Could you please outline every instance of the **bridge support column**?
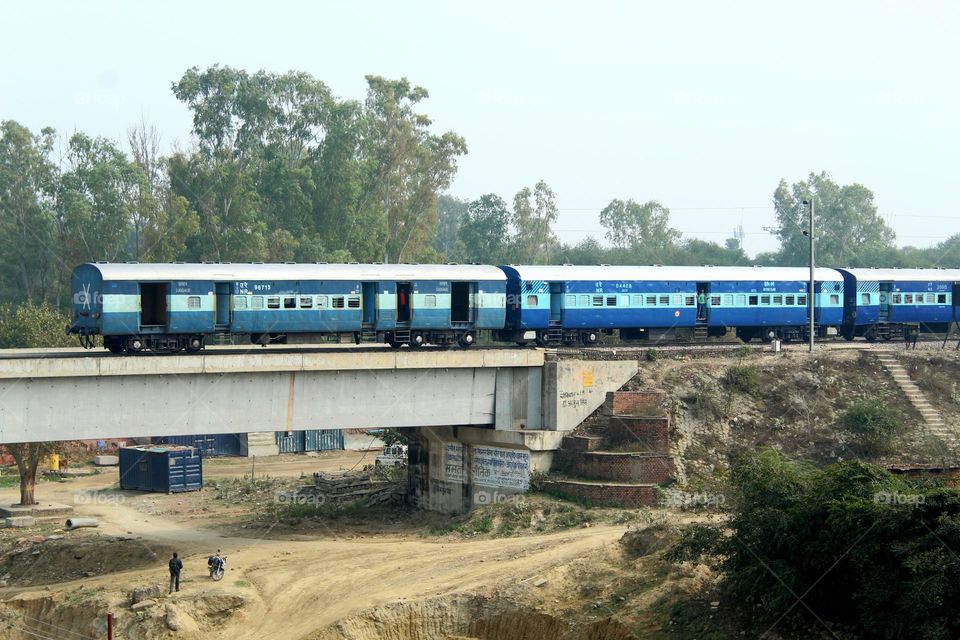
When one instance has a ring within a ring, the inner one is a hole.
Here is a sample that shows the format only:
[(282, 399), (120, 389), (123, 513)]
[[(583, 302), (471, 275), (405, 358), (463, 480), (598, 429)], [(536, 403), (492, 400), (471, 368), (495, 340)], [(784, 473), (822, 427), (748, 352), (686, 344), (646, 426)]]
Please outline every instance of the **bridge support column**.
[(563, 434), (555, 431), (531, 430), (509, 430), (469, 427), (419, 427), (410, 444), (409, 490), (413, 500), (424, 509), (452, 513), (466, 512), (475, 506), (509, 501), (529, 488), (530, 474), (537, 471), (547, 472), (552, 462), (554, 451), (559, 448)]
[(262, 457), (279, 455), (279, 446), (276, 441), (276, 436), (274, 431), (267, 431), (265, 432), (254, 432), (243, 434), (243, 438), (241, 442), (241, 455), (248, 457)]
[(639, 372), (638, 360), (612, 360), (608, 361), (592, 360), (566, 359), (546, 362), (544, 366), (543, 385), (543, 428), (561, 431), (573, 430), (604, 402), (607, 392), (618, 390)]

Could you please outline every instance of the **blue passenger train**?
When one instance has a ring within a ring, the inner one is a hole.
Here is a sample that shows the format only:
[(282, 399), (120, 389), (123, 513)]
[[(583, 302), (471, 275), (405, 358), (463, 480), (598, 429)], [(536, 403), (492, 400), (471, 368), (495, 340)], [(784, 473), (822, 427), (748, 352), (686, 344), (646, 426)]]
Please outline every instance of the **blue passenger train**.
[(471, 346), (481, 330), (490, 330), (495, 339), (523, 344), (592, 344), (615, 332), (625, 339), (643, 339), (677, 329), (688, 329), (697, 337), (720, 336), (733, 328), (741, 340), (806, 339), (811, 302), (817, 335), (889, 339), (921, 330), (942, 331), (958, 317), (955, 303), (960, 270), (868, 269), (816, 269), (812, 302), (809, 298), (809, 270), (801, 268), (746, 267), (399, 265), (367, 264), (181, 264), (91, 263), (78, 266), (72, 275), (72, 322), (68, 329), (91, 347), (93, 335), (102, 335), (104, 346), (113, 353), (199, 351), (213, 335), (245, 335), (255, 344), (310, 342), (349, 337), (356, 341), (415, 347), (426, 344)]

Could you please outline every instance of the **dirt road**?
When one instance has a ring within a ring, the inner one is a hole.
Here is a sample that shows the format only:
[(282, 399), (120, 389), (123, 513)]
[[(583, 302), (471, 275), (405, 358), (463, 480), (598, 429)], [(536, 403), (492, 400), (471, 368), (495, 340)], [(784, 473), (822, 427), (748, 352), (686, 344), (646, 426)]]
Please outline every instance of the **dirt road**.
[[(572, 529), (560, 533), (500, 539), (460, 540), (387, 534), (347, 539), (342, 537), (297, 541), (271, 539), (269, 530), (259, 539), (230, 537), (216, 527), (201, 528), (188, 521), (152, 516), (127, 503), (78, 506), (78, 513), (94, 513), (102, 520), (101, 533), (139, 535), (143, 545), (176, 545), (184, 551), (186, 568), (181, 592), (161, 601), (195, 608), (198, 597), (242, 596), (246, 604), (216, 629), (202, 632), (202, 638), (307, 640), (331, 623), (369, 608), (397, 601), (457, 592), (488, 592), (544, 573), (552, 567), (571, 562), (604, 546), (615, 544), (626, 528), (622, 526), (600, 526)], [(18, 598), (71, 592), (79, 586), (104, 589), (104, 595), (125, 616), (127, 593), (135, 586), (166, 581), (164, 557), (154, 570), (120, 572), (51, 586), (47, 589), (18, 589)], [(60, 484), (41, 484), (42, 497), (67, 503), (74, 492), (111, 486), (116, 474), (109, 473)], [(206, 576), (205, 556), (220, 547), (228, 555), (228, 575), (221, 583), (212, 583)], [(299, 473), (297, 460), (288, 466), (276, 459), (276, 473)], [(246, 461), (218, 465), (216, 469), (226, 475), (245, 465)], [(352, 452), (341, 459), (324, 460), (324, 464), (337, 465), (356, 457)], [(14, 492), (3, 491), (0, 500), (12, 499)], [(302, 464), (317, 465), (316, 458)]]

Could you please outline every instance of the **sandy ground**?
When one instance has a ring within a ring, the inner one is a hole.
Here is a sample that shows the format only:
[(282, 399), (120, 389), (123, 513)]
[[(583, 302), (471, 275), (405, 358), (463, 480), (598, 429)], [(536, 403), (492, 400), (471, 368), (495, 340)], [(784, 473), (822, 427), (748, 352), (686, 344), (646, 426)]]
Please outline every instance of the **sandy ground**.
[[(259, 539), (231, 537), (216, 527), (180, 518), (152, 515), (128, 501), (114, 504), (77, 505), (76, 515), (95, 515), (101, 519), (100, 533), (141, 536), (143, 545), (172, 544), (183, 550), (185, 569), (181, 592), (166, 600), (172, 602), (212, 590), (243, 595), (249, 604), (219, 631), (205, 633), (203, 638), (259, 639), (264, 638), (307, 639), (324, 627), (344, 617), (385, 603), (463, 591), (488, 592), (532, 578), (608, 545), (613, 545), (622, 536), (625, 526), (596, 526), (549, 534), (513, 538), (454, 541), (391, 533), (353, 538), (330, 536), (317, 540), (272, 540), (268, 530)], [(325, 453), (317, 457), (289, 456), (257, 460), (257, 475), (294, 476), (319, 470), (336, 470), (366, 463), (361, 452)], [(119, 600), (132, 586), (166, 582), (166, 557), (162, 557), (155, 570), (127, 571), (49, 586), (45, 593), (102, 587)], [(38, 484), (38, 498), (71, 504), (75, 492), (111, 487), (117, 479), (116, 470), (63, 483)], [(233, 459), (207, 464), (207, 477), (241, 476), (250, 472), (251, 460)], [(206, 577), (206, 557), (219, 547), (228, 557), (228, 577), (215, 584)], [(24, 589), (0, 589), (0, 598), (28, 596), (42, 587)], [(16, 500), (16, 490), (0, 490), (0, 503)]]

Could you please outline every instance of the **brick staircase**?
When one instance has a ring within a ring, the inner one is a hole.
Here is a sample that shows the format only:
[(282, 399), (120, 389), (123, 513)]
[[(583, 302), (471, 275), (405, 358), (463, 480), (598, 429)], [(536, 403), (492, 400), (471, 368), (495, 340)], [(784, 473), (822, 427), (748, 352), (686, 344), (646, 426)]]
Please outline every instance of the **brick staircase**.
[(929, 402), (922, 391), (910, 377), (908, 372), (899, 361), (895, 353), (891, 351), (875, 351), (878, 360), (883, 367), (891, 376), (916, 410), (920, 413), (929, 432), (939, 438), (950, 448), (951, 452), (955, 455), (960, 447), (960, 435), (953, 429), (946, 425), (941, 415)]
[(608, 395), (599, 413), (587, 419), (581, 433), (565, 437), (562, 446), (555, 459), (555, 469), (563, 474), (563, 479), (550, 480), (546, 484), (548, 490), (599, 505), (634, 507), (655, 505), (658, 499), (656, 486), (674, 479), (675, 470), (673, 458), (669, 453), (669, 416), (664, 404), (664, 395), (659, 392), (613, 392)]

